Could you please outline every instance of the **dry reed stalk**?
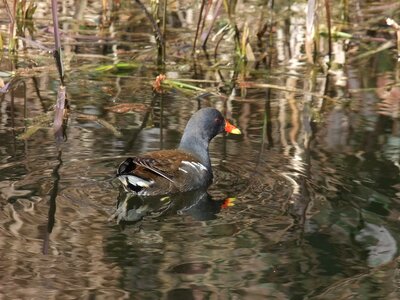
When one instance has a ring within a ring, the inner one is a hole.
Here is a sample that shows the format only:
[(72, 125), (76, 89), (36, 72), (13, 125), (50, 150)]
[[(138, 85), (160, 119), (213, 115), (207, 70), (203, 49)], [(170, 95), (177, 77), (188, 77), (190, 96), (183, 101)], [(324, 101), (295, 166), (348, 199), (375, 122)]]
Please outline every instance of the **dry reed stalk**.
[(400, 61), (400, 26), (397, 22), (390, 18), (387, 18), (386, 21), (387, 25), (392, 27), (392, 28), (396, 30), (397, 42), (398, 60), (399, 63)]

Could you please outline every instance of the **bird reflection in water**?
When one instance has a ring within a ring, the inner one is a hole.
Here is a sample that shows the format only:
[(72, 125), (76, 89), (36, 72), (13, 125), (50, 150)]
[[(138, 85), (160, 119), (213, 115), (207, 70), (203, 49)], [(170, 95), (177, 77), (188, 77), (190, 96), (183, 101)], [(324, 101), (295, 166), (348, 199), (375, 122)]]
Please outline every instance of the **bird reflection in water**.
[(221, 200), (214, 200), (206, 190), (202, 189), (183, 193), (179, 193), (166, 196), (142, 197), (133, 194), (120, 189), (114, 214), (110, 218), (110, 220), (116, 220), (119, 224), (123, 226), (136, 223), (147, 217), (154, 219), (158, 219), (175, 215), (190, 215), (194, 220), (203, 221), (216, 219), (219, 212), (223, 209), (234, 205), (235, 198), (228, 198)]

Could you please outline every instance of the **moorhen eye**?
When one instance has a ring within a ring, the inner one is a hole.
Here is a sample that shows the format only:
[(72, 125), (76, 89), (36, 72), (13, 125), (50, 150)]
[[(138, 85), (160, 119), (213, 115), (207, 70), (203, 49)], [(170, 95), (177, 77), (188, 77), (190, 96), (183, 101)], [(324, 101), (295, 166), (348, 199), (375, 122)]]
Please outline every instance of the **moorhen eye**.
[(224, 119), (219, 118), (215, 118), (214, 121), (214, 123), (218, 126), (222, 125), (222, 124), (224, 120)]

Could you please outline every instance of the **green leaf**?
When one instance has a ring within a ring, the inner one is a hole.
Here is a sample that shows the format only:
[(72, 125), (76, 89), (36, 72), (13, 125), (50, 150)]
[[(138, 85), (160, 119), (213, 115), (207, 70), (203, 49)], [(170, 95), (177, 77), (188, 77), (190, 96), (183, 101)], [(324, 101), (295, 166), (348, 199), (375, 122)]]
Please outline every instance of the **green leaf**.
[(103, 65), (96, 68), (95, 71), (100, 72), (115, 72), (132, 70), (137, 68), (138, 66), (138, 64), (137, 63), (125, 62), (117, 62), (119, 63), (108, 65)]
[(104, 66), (100, 66), (96, 68), (95, 67), (95, 71), (102, 72), (106, 72), (114, 69), (116, 67), (113, 65), (102, 65)]
[(162, 85), (165, 85), (169, 87), (173, 87), (179, 89), (186, 90), (197, 91), (206, 92), (206, 90), (202, 88), (200, 88), (196, 86), (185, 83), (178, 81), (167, 79), (166, 79), (162, 81)]

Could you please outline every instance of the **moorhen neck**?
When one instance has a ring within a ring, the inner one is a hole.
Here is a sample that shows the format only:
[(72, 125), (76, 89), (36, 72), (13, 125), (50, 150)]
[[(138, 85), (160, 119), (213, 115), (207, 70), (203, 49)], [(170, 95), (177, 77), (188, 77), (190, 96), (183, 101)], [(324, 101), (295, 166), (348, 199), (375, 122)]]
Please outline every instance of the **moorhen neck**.
[(117, 175), (126, 190), (130, 191), (140, 196), (150, 196), (163, 195), (188, 191), (206, 187), (211, 183), (213, 178), (211, 164), (208, 147), (210, 142), (216, 135), (225, 131), (229, 133), (240, 134), (240, 130), (228, 122), (217, 109), (209, 108), (203, 108), (196, 112), (190, 119), (185, 129), (178, 149), (154, 151), (130, 158), (121, 163), (117, 171)]

